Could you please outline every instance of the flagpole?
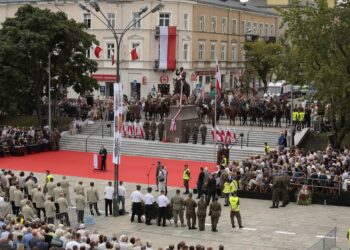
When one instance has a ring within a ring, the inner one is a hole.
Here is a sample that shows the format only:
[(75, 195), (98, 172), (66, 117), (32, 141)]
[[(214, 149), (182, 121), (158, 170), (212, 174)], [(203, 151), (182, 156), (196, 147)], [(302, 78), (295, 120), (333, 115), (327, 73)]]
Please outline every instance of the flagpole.
[(215, 95), (214, 112), (214, 167), (217, 166), (217, 157), (216, 152), (217, 136), (216, 122), (217, 110), (217, 92), (216, 81), (215, 83), (215, 93), (214, 91)]

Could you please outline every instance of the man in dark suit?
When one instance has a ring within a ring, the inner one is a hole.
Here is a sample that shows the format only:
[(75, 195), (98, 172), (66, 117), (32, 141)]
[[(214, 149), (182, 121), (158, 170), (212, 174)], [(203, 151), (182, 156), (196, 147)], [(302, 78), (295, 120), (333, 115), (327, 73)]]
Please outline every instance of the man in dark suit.
[(102, 144), (100, 151), (99, 150), (99, 154), (101, 155), (101, 169), (102, 171), (106, 171), (106, 163), (107, 155), (107, 151)]

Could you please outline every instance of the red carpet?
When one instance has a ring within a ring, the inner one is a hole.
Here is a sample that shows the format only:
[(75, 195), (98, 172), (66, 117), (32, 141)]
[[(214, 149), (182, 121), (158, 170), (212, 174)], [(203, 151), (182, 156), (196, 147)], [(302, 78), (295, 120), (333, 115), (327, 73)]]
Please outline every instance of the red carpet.
[[(93, 153), (66, 151), (58, 151), (56, 152), (46, 152), (18, 157), (8, 157), (0, 158), (0, 168), (18, 170), (37, 172), (44, 172), (48, 169), (54, 174), (58, 174), (70, 176), (79, 176), (83, 177), (109, 180), (113, 180), (114, 173), (112, 161), (112, 156), (108, 155), (107, 172), (93, 171)], [(154, 165), (150, 173), (150, 184), (155, 184), (155, 172), (158, 158), (153, 158), (137, 156), (129, 156), (123, 155), (121, 161), (119, 168), (119, 179), (126, 182), (142, 183), (147, 184), (147, 175), (153, 163)], [(191, 177), (190, 186), (195, 188), (200, 167), (208, 166), (210, 171), (214, 169), (213, 164), (206, 162), (199, 162), (180, 160), (164, 159), (160, 159), (168, 170), (168, 186), (183, 187), (182, 177), (184, 164), (188, 163), (190, 167)]]

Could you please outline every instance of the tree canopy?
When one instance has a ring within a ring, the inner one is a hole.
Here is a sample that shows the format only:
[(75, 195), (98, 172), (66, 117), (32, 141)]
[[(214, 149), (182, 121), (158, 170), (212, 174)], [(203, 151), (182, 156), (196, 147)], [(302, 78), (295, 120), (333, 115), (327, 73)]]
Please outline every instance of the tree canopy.
[(67, 87), (72, 87), (78, 94), (83, 94), (98, 87), (97, 81), (89, 76), (97, 70), (97, 63), (86, 57), (86, 51), (96, 40), (94, 36), (87, 33), (85, 25), (68, 18), (63, 12), (54, 13), (47, 9), (40, 9), (30, 5), (26, 5), (19, 8), (15, 17), (6, 19), (0, 32), (0, 111), (4, 112), (8, 112), (14, 109), (17, 113), (29, 113), (35, 110), (40, 117), (42, 110), (41, 106), (44, 98), (48, 96), (48, 80), (49, 54), (51, 59), (51, 94), (54, 98), (59, 98)]
[(317, 89), (317, 94), (316, 98), (325, 104), (331, 104), (330, 115), (330, 119), (334, 134), (335, 142), (335, 146), (339, 147), (344, 137), (350, 130), (350, 36), (348, 35), (350, 28), (350, 4), (348, 1), (339, 4), (332, 8), (328, 7), (326, 0), (317, 0), (315, 6), (300, 7), (299, 1), (295, 0), (290, 9), (280, 10), (283, 20), (283, 24), (286, 28), (285, 37), (284, 36), (285, 43), (281, 65), (281, 77), (297, 82), (304, 82), (313, 83)]

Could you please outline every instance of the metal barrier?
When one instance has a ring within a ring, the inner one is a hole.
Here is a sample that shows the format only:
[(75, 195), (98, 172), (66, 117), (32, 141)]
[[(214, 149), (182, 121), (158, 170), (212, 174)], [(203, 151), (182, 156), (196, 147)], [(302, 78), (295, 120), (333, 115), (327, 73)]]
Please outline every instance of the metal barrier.
[(103, 125), (101, 125), (99, 126), (90, 134), (88, 136), (85, 141), (86, 145), (85, 144), (86, 152), (88, 152), (88, 140), (91, 136), (95, 134), (97, 130), (101, 128), (101, 126), (102, 126), (102, 132), (103, 130)]
[(330, 250), (336, 248), (336, 238), (337, 228), (335, 227), (326, 235), (321, 238), (321, 239), (308, 249), (309, 250)]

